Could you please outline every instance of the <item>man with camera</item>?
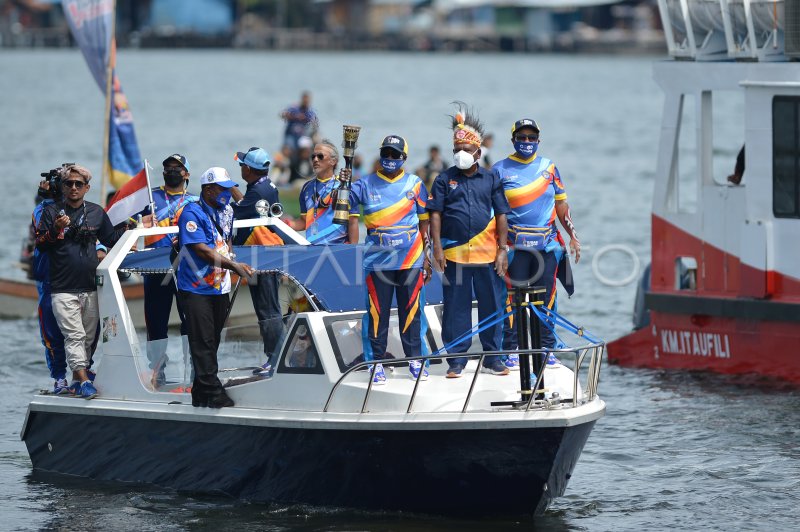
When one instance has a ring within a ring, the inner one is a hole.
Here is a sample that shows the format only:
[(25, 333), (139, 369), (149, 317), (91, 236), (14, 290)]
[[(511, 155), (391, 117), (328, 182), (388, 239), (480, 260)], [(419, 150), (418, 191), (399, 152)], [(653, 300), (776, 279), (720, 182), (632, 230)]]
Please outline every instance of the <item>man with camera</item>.
[(61, 187), (63, 195), (62, 199), (46, 206), (42, 214), (37, 230), (36, 244), (39, 250), (47, 253), (50, 264), (49, 271), (52, 295), (52, 309), (57, 323), (64, 337), (67, 360), (73, 375), (73, 381), (69, 388), (74, 394), (87, 399), (95, 397), (97, 392), (88, 374), (92, 347), (97, 331), (99, 316), (95, 277), (98, 260), (95, 246), (98, 241), (109, 248), (115, 244), (128, 227), (114, 228), (106, 213), (99, 205), (85, 201), (84, 197), (90, 188), (91, 172), (80, 165), (67, 165), (63, 170), (59, 179), (55, 179), (53, 185)]

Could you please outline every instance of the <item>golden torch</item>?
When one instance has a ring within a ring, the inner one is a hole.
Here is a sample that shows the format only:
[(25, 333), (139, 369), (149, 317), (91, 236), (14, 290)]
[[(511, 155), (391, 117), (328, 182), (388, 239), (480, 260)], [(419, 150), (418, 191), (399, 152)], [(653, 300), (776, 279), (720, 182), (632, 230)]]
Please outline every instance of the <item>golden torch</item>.
[[(351, 175), (347, 180), (342, 182), (341, 186), (337, 191), (337, 196), (334, 208), (333, 222), (337, 224), (344, 225), (348, 224), (350, 216), (350, 202), (349, 198), (352, 182)], [(361, 127), (352, 125), (343, 125), (343, 155), (345, 162), (345, 168), (352, 170), (352, 164)]]

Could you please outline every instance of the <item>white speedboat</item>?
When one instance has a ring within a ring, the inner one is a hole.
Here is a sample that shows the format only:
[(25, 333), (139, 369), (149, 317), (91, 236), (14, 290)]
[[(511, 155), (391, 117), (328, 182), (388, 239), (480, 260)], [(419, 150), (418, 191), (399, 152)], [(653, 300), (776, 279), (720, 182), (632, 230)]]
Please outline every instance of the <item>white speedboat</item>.
[[(604, 415), (605, 405), (596, 393), (604, 345), (597, 343), (559, 351), (560, 363), (549, 364), (544, 373), (545, 388), (521, 401), (519, 377), (475, 373), (482, 354), (478, 352), (461, 379), (446, 379), (443, 355), (430, 357), (430, 379), (413, 380), (404, 358), (383, 360), (388, 379), (384, 386), (373, 386), (367, 366), (361, 360), (361, 320), (364, 312), (361, 261), (365, 246), (304, 246), (236, 248), (238, 257), (263, 271), (279, 271), (307, 296), (310, 309), (291, 318), (272, 372), (257, 374), (262, 351), (259, 336), (228, 330), (219, 365), (237, 366), (221, 372), (227, 391), (237, 406), (218, 410), (192, 407), (185, 370), (167, 368), (168, 385), (155, 390), (149, 377), (142, 333), (133, 326), (116, 271), (157, 272), (169, 267), (163, 250), (127, 254), (138, 236), (176, 230), (156, 228), (129, 231), (99, 267), (102, 334), (96, 384), (100, 395), (92, 400), (41, 394), (31, 400), (21, 435), (27, 446), (34, 470), (108, 481), (135, 482), (194, 492), (218, 493), (242, 499), (340, 507), (483, 516), (542, 513), (553, 499), (562, 495), (595, 422)], [(427, 288), (428, 345), (432, 353), (440, 348), (441, 285), (436, 277)], [(287, 243), (304, 241), (277, 218), (258, 221), (235, 222), (237, 226), (260, 223), (278, 231)], [(390, 327), (389, 352), (401, 353), (397, 327)], [(491, 406), (497, 402), (517, 402), (517, 406)]]

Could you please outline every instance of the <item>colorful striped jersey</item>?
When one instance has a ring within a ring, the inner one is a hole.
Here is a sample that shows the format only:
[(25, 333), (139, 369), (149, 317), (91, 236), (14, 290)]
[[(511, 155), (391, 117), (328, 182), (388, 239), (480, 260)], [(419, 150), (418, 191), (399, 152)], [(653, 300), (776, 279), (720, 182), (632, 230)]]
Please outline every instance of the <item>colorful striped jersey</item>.
[(511, 210), (508, 215), (509, 233), (509, 244), (514, 244), (513, 238), (517, 231), (550, 229), (545, 239), (546, 249), (551, 249), (557, 245), (554, 222), (556, 217), (555, 200), (565, 200), (567, 196), (558, 169), (552, 161), (536, 154), (531, 159), (522, 159), (516, 153), (494, 164), (493, 170), (501, 180)]
[[(175, 193), (165, 190), (165, 187), (152, 188), (153, 201), (155, 205), (155, 217), (157, 227), (165, 227), (177, 225), (177, 214), (187, 203), (199, 201), (199, 197), (185, 192)], [(154, 248), (171, 246), (171, 240), (174, 235), (156, 235), (145, 237), (145, 246)], [(148, 207), (141, 214), (150, 214), (150, 208)]]
[[(178, 289), (202, 295), (216, 295), (229, 293), (231, 288), (229, 271), (205, 262), (187, 245), (192, 244), (203, 243), (225, 257), (231, 257), (231, 251), (228, 245), (233, 219), (231, 207), (227, 206), (223, 209), (214, 209), (201, 200), (197, 202), (188, 203), (178, 214), (179, 240), (181, 244), (180, 261), (178, 266), (176, 279)], [(220, 225), (221, 233), (215, 226)]]
[(359, 207), (363, 208), (363, 221), (367, 229), (366, 243), (396, 248), (400, 253), (389, 259), (392, 263), (368, 264), (365, 259), (365, 269), (403, 270), (422, 267), (424, 240), (418, 229), (420, 221), (428, 220), (426, 209), (428, 193), (420, 177), (402, 172), (392, 180), (381, 172), (366, 175), (352, 184), (351, 212), (358, 212)]
[(510, 209), (500, 181), (496, 174), (480, 167), (475, 174), (468, 176), (454, 166), (437, 175), (432, 186), (427, 206), (428, 210), (441, 212), (441, 224), (440, 237), (446, 260), (464, 264), (487, 264), (494, 261), (497, 253), (496, 221), (494, 216), (508, 213)]
[(333, 223), (335, 191), (339, 186), (339, 179), (335, 176), (326, 180), (312, 179), (305, 183), (301, 190), (299, 198), (301, 214), (306, 220), (306, 239), (312, 244), (321, 245), (347, 243), (347, 226)]

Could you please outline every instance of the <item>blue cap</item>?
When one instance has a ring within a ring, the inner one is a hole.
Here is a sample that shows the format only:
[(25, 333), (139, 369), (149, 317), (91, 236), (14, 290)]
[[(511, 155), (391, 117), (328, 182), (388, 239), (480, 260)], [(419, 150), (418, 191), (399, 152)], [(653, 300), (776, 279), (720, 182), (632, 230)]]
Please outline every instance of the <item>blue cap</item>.
[(248, 165), (252, 168), (259, 170), (268, 170), (271, 161), (268, 153), (264, 149), (256, 147), (252, 147), (246, 152), (237, 152), (235, 158), (240, 164)]
[(166, 163), (170, 161), (170, 160), (174, 160), (181, 164), (185, 168), (187, 172), (190, 171), (188, 161), (185, 156), (180, 154), (176, 153), (169, 156), (163, 161), (162, 165), (166, 166)]
[(202, 175), (200, 180), (201, 186), (216, 184), (224, 188), (238, 187), (238, 185), (230, 179), (228, 172), (224, 168), (218, 167), (211, 167)]

